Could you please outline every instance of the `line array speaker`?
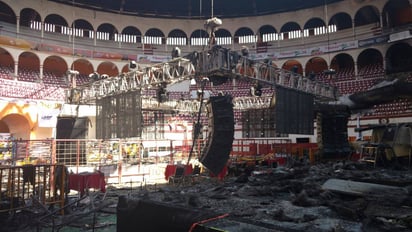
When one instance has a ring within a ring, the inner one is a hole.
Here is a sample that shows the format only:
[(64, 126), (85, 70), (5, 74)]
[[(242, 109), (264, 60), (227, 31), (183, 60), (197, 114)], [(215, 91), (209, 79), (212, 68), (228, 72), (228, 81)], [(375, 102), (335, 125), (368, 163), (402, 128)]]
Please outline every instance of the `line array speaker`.
[(200, 162), (214, 174), (216, 175), (221, 172), (226, 164), (230, 154), (234, 137), (234, 118), (232, 96), (228, 95), (223, 96), (214, 96), (210, 98), (206, 105), (209, 118), (209, 133), (208, 138), (204, 146)]

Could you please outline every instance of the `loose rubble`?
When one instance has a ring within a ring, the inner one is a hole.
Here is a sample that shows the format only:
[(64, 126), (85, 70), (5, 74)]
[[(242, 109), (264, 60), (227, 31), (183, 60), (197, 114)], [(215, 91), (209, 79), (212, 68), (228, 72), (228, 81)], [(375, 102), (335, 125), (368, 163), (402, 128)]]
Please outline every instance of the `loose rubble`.
[[(250, 223), (260, 225), (265, 224), (267, 228), (275, 228), (280, 231), (401, 231), (412, 231), (412, 173), (410, 169), (402, 168), (391, 168), (387, 169), (373, 168), (363, 163), (344, 161), (310, 165), (302, 163), (296, 163), (291, 167), (279, 167), (268, 170), (264, 168), (265, 172), (252, 171), (250, 176), (243, 175), (227, 177), (224, 181), (220, 181), (206, 177), (176, 186), (164, 186), (153, 192), (145, 193), (145, 198), (175, 205), (179, 205), (213, 211), (219, 214), (228, 214), (232, 220), (246, 220)], [(397, 186), (401, 191), (390, 191), (370, 192), (354, 195), (350, 190), (338, 192), (322, 188), (323, 184), (328, 180), (333, 178), (353, 181), (379, 184), (383, 186)], [(256, 176), (252, 173), (264, 173)]]
[[(31, 217), (16, 223), (23, 214), (16, 213), (12, 220), (10, 215), (2, 227), (15, 231), (35, 231), (35, 228), (43, 229), (71, 227), (85, 230), (93, 228), (98, 231), (116, 231), (116, 222), (108, 219), (109, 215), (116, 216), (116, 205), (119, 197), (154, 201), (170, 205), (211, 212), (226, 217), (210, 222), (215, 228), (230, 229), (225, 231), (254, 231), (250, 226), (260, 227), (264, 231), (408, 231), (412, 231), (412, 170), (404, 167), (388, 168), (374, 168), (362, 163), (349, 161), (335, 161), (311, 165), (304, 163), (296, 162), (292, 165), (274, 168), (264, 167), (258, 167), (238, 175), (229, 175), (223, 181), (204, 175), (187, 177), (183, 183), (161, 185), (143, 186), (133, 188), (114, 186), (108, 186), (106, 194), (100, 193), (91, 193), (86, 198), (88, 202), (84, 202), (72, 199), (72, 205), (64, 216), (56, 213), (52, 215), (50, 210), (46, 211), (31, 212)], [(371, 183), (382, 186), (395, 186), (398, 191), (363, 192), (359, 194), (352, 194), (351, 189), (336, 191), (324, 187), (325, 182), (332, 179)], [(24, 227), (24, 223), (31, 226)]]

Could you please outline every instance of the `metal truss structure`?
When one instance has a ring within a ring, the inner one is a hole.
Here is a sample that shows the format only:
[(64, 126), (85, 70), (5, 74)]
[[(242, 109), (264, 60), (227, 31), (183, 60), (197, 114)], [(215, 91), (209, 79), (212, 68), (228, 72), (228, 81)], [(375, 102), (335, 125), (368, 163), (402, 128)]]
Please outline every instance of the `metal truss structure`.
[[(173, 100), (162, 103), (159, 103), (155, 98), (151, 97), (142, 97), (142, 109), (155, 109), (172, 111), (183, 112), (197, 112), (200, 106), (200, 102), (197, 100)], [(272, 95), (266, 95), (268, 96), (254, 97), (238, 97), (233, 99), (234, 109), (236, 110), (259, 109), (269, 108), (272, 104), (273, 99), (274, 100)]]
[(83, 86), (76, 87), (71, 90), (72, 100), (79, 104), (87, 104), (94, 103), (96, 99), (98, 99), (113, 95), (116, 95), (131, 91), (139, 91), (150, 88), (156, 88), (163, 83), (171, 84), (192, 78), (196, 72), (193, 65), (188, 59), (182, 58), (178, 58), (166, 63), (161, 63), (145, 67), (140, 67), (127, 73), (124, 73), (118, 76), (99, 80)]
[[(297, 90), (313, 94), (315, 98), (320, 98), (324, 100), (335, 100), (337, 96), (336, 88), (327, 84), (306, 78), (299, 74), (275, 67), (269, 62), (257, 62), (230, 50), (219, 46), (216, 46), (209, 50), (197, 53), (195, 52), (183, 57), (174, 58), (168, 62), (139, 67), (127, 73), (124, 73), (118, 76), (99, 80), (88, 84), (71, 89), (68, 99), (71, 104), (93, 104), (98, 99), (131, 91), (140, 91), (151, 88), (156, 89), (161, 86), (168, 85), (187, 80), (194, 79), (199, 82), (207, 76), (212, 82), (224, 78), (231, 78), (247, 80), (274, 87), (280, 86)], [(146, 98), (142, 95), (142, 104), (143, 108), (157, 108), (174, 109), (177, 111), (197, 111), (199, 104), (196, 100), (173, 101), (162, 103), (158, 103), (156, 98)], [(234, 98), (234, 103), (235, 109), (262, 108), (267, 108), (270, 104), (272, 96), (262, 96), (260, 97), (248, 97)]]

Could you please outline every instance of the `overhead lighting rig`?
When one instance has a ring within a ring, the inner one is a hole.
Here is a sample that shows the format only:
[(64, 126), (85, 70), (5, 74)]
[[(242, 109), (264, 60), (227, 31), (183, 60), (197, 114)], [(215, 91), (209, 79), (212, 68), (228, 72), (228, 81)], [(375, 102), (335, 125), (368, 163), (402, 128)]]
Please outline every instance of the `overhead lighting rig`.
[[(336, 93), (335, 88), (324, 83), (304, 77), (299, 74), (294, 74), (289, 71), (272, 66), (264, 62), (259, 62), (253, 61), (253, 73), (249, 74), (241, 73), (240, 70), (242, 65), (248, 65), (248, 62), (239, 62), (241, 59), (233, 59), (235, 52), (225, 48), (217, 47), (214, 50), (192, 53), (184, 57), (174, 58), (168, 62), (156, 64), (144, 67), (138, 67), (134, 70), (114, 77), (101, 78), (90, 85), (76, 88), (76, 91), (81, 93), (80, 103), (88, 104), (92, 103), (97, 99), (107, 96), (121, 93), (129, 91), (135, 91), (150, 88), (156, 88), (162, 84), (168, 85), (186, 80), (201, 82), (203, 77), (208, 77), (212, 83), (222, 82), (228, 79), (243, 79), (256, 81), (262, 85), (282, 86), (295, 89), (313, 94), (328, 99), (336, 99)], [(259, 67), (265, 66), (265, 72), (260, 72)]]

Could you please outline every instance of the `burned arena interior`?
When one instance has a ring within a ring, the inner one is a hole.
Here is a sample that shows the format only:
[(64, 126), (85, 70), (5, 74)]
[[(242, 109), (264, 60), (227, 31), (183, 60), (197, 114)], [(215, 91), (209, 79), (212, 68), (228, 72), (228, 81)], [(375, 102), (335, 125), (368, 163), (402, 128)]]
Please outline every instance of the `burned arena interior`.
[(239, 1), (235, 4), (210, 1), (175, 1), (173, 5), (161, 0), (151, 1), (40, 0), (28, 1), (0, 0), (0, 231), (84, 231), (205, 232), (304, 231), (339, 232), (412, 231), (412, 2), (405, 0), (350, 1), (336, 0), (297, 1), (269, 3), (262, 0)]

